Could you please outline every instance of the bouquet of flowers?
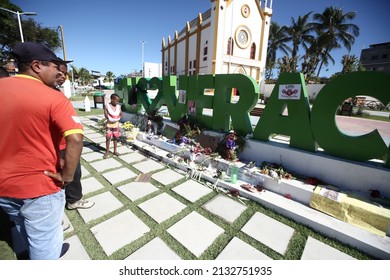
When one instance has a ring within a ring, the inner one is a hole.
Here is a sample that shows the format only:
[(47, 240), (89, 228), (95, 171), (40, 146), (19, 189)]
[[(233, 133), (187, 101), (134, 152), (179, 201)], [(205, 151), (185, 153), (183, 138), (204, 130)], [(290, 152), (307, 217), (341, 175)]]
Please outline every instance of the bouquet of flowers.
[(227, 133), (223, 139), (218, 145), (217, 150), (221, 157), (227, 160), (228, 160), (232, 161), (237, 159), (238, 155), (239, 152), (243, 150), (245, 144), (245, 140), (243, 137), (239, 137), (235, 131), (232, 130)]
[(122, 124), (122, 129), (125, 131), (133, 131), (131, 130), (135, 127), (134, 124), (133, 124), (129, 121), (127, 121)]

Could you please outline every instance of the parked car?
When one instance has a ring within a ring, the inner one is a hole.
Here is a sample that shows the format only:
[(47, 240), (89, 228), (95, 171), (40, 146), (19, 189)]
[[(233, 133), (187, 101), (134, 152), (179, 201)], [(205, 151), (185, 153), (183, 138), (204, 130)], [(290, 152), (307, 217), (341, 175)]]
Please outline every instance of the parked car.
[(97, 85), (93, 87), (96, 89), (108, 89), (108, 87), (104, 85)]

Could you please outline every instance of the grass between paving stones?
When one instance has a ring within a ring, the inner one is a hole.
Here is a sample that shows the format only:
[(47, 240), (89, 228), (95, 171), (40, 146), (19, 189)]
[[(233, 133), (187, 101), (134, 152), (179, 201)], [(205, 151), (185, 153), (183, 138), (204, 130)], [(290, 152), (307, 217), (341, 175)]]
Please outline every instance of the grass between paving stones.
[[(82, 243), (85, 247), (91, 259), (124, 259), (158, 236), (162, 240), (183, 259), (191, 260), (198, 259), (208, 260), (216, 258), (231, 240), (232, 238), (237, 237), (265, 254), (271, 258), (276, 260), (280, 259), (297, 260), (301, 258), (307, 239), (310, 236), (343, 252), (357, 259), (373, 259), (368, 255), (356, 249), (332, 239), (324, 236), (305, 226), (298, 224), (292, 220), (281, 215), (253, 201), (247, 200), (243, 200), (247, 208), (232, 224), (230, 224), (201, 207), (207, 202), (219, 194), (226, 195), (222, 192), (214, 191), (192, 203), (171, 190), (186, 181), (186, 177), (168, 186), (164, 186), (151, 178), (150, 182), (159, 189), (150, 194), (135, 201), (131, 201), (116, 188), (120, 186), (135, 180), (134, 178), (119, 183), (113, 186), (100, 174), (83, 161), (84, 167), (100, 182), (104, 185), (104, 189), (88, 194), (87, 198), (109, 190), (124, 206), (102, 217), (87, 224), (83, 222), (79, 214), (75, 211), (68, 216), (74, 225), (75, 229), (80, 227), (84, 230), (76, 230), (68, 236), (77, 233)], [(150, 231), (141, 237), (108, 256), (104, 252), (90, 230), (94, 226), (126, 210), (130, 210), (133, 213), (149, 227)], [(198, 258), (170, 235), (166, 230), (192, 212), (195, 211), (223, 229), (224, 233), (220, 235), (208, 249)], [(241, 231), (242, 228), (256, 212), (262, 213), (294, 229), (294, 233), (291, 239), (286, 252), (284, 256), (251, 237)], [(164, 192), (187, 206), (180, 212), (174, 216), (159, 224), (137, 206), (142, 203)], [(141, 173), (131, 165), (139, 162), (127, 163), (119, 158), (117, 158), (122, 164), (130, 169), (137, 174)], [(156, 169), (152, 174), (161, 171)], [(237, 198), (231, 197), (232, 199), (239, 201)], [(150, 157), (146, 153), (145, 157)]]
[(91, 110), (92, 111), (88, 112), (83, 109), (75, 109), (78, 116), (80, 117), (84, 116), (97, 115), (102, 115), (104, 114), (104, 110), (100, 108), (91, 108)]
[[(155, 238), (159, 237), (174, 251), (183, 259), (192, 260), (200, 259), (203, 260), (211, 260), (216, 258), (231, 240), (233, 237), (237, 237), (265, 254), (271, 258), (276, 260), (280, 259), (299, 260), (303, 252), (306, 241), (309, 236), (321, 241), (357, 259), (371, 259), (371, 257), (357, 250), (322, 235), (305, 226), (299, 224), (270, 210), (255, 202), (248, 200), (243, 200), (247, 208), (232, 224), (230, 224), (204, 209), (203, 205), (219, 194), (226, 195), (222, 191), (218, 192), (214, 191), (193, 203), (190, 202), (171, 190), (186, 181), (186, 177), (168, 186), (164, 186), (151, 178), (150, 182), (159, 189), (150, 194), (135, 201), (131, 201), (117, 189), (117, 187), (133, 181), (135, 178), (117, 184), (113, 186), (106, 181), (101, 174), (95, 171), (85, 162), (83, 162), (84, 167), (101, 183), (104, 185), (104, 189), (88, 194), (87, 198), (104, 192), (108, 190), (124, 205), (117, 210), (87, 224), (83, 222), (77, 211), (72, 211), (72, 213), (67, 213), (75, 228), (75, 232), (68, 235), (77, 234), (92, 259), (123, 259), (130, 255)], [(90, 230), (94, 226), (126, 210), (130, 210), (133, 213), (149, 227), (150, 231), (141, 237), (108, 256), (104, 252)], [(198, 213), (223, 229), (224, 233), (220, 235), (208, 249), (198, 258), (170, 235), (166, 230), (192, 212), (193, 211)], [(293, 228), (295, 231), (290, 241), (285, 255), (283, 256), (251, 237), (241, 231), (242, 228), (256, 212), (260, 212)], [(159, 224), (138, 207), (142, 203), (164, 192), (187, 206), (179, 213), (165, 221)], [(127, 167), (131, 167), (135, 162), (131, 164), (125, 163)], [(139, 173), (134, 167), (132, 172)], [(153, 174), (162, 170), (155, 170)], [(230, 197), (237, 201), (237, 198)]]

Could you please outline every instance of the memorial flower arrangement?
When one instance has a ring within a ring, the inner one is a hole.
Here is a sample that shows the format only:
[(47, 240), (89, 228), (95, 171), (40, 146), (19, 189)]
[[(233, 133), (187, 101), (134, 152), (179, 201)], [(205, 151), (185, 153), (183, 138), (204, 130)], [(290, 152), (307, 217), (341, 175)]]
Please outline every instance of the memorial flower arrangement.
[(129, 132), (133, 130), (134, 127), (135, 129), (135, 125), (130, 122), (131, 121), (127, 121), (122, 124), (122, 129), (125, 131), (129, 131)]
[(321, 180), (314, 177), (307, 177), (304, 181), (305, 184), (316, 186), (320, 184), (324, 184), (326, 183)]
[(163, 118), (162, 116), (158, 114), (158, 110), (156, 109), (154, 109), (154, 110), (150, 112), (147, 116), (147, 120), (151, 120), (150, 121), (158, 124), (158, 126), (162, 125)]
[(243, 150), (245, 143), (245, 138), (238, 136), (236, 132), (232, 130), (231, 131), (230, 130), (225, 136), (219, 144), (218, 143), (217, 151), (223, 159), (225, 159), (231, 161), (237, 160), (239, 152)]
[(195, 140), (194, 139), (202, 132), (200, 128), (197, 124), (191, 124), (188, 119), (188, 118), (187, 114), (180, 119), (177, 123), (179, 125), (179, 129), (174, 138), (174, 143), (178, 144), (179, 145), (183, 143), (186, 144), (195, 144)]
[(163, 125), (163, 118), (162, 116), (158, 114), (158, 109), (154, 109), (154, 110), (147, 114), (146, 117), (146, 128), (145, 126), (146, 132), (151, 133), (157, 134), (158, 129), (160, 129)]
[(263, 162), (261, 168), (260, 173), (263, 174), (267, 175), (271, 177), (276, 180), (285, 179), (289, 180), (290, 179), (295, 179), (295, 177), (290, 173), (285, 170), (282, 165), (281, 165), (274, 163), (267, 162)]
[(122, 143), (126, 143), (126, 141), (131, 141), (135, 139), (139, 131), (139, 127), (135, 125), (131, 122), (129, 121), (125, 121), (121, 126), (120, 141), (121, 139)]

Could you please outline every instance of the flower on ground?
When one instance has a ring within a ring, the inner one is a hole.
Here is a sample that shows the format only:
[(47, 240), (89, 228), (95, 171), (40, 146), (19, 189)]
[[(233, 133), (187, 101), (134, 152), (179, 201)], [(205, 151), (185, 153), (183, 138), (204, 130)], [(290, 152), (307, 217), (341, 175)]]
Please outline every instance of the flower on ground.
[(122, 126), (123, 130), (127, 131), (131, 131), (134, 127), (134, 125), (129, 121), (125, 121), (127, 122), (124, 122)]

